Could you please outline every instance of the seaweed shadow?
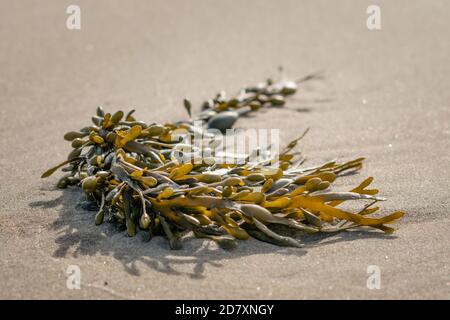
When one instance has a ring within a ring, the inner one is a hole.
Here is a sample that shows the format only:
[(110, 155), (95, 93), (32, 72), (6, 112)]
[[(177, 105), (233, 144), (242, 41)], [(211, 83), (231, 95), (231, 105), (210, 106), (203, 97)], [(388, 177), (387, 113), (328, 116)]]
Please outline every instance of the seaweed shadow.
[[(124, 230), (119, 230), (117, 226), (106, 222), (99, 226), (95, 225), (94, 220), (95, 212), (85, 210), (78, 203), (83, 200), (84, 194), (75, 188), (69, 188), (61, 191), (58, 197), (50, 200), (30, 202), (30, 206), (44, 209), (57, 208), (59, 215), (49, 228), (49, 231), (55, 231), (57, 235), (55, 241), (58, 247), (52, 255), (57, 258), (72, 256), (93, 256), (99, 254), (106, 256), (111, 256), (121, 262), (126, 272), (132, 275), (139, 276), (142, 270), (138, 265), (143, 264), (144, 266), (165, 274), (177, 276), (182, 275), (196, 279), (205, 278), (204, 272), (207, 267), (222, 268), (222, 260), (237, 259), (247, 256), (262, 254), (277, 253), (283, 255), (291, 255), (302, 256), (306, 254), (308, 249), (323, 245), (344, 241), (351, 241), (363, 238), (381, 238), (392, 239), (392, 236), (387, 236), (379, 232), (365, 231), (355, 236), (355, 232), (346, 232), (330, 235), (325, 234), (302, 236), (304, 248), (296, 248), (280, 247), (252, 239), (239, 242), (237, 248), (232, 251), (226, 251), (217, 247), (214, 242), (187, 235), (183, 240), (183, 248), (179, 250), (170, 250), (167, 241), (162, 237), (158, 236), (150, 240), (147, 232), (139, 232), (135, 238), (129, 238)], [(297, 238), (300, 234), (293, 230), (282, 229), (284, 233)]]

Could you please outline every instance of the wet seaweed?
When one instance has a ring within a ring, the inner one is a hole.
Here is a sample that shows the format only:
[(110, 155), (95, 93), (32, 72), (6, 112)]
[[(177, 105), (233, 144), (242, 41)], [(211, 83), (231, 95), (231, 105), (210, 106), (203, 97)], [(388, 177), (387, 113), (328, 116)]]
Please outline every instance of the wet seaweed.
[[(372, 217), (380, 209), (376, 204), (386, 199), (377, 196), (378, 189), (368, 189), (374, 178), (369, 177), (356, 187), (348, 191), (335, 191), (332, 187), (335, 180), (347, 173), (361, 169), (364, 157), (341, 163), (333, 161), (314, 167), (303, 167), (304, 160), (294, 150), (306, 132), (286, 145), (280, 153), (273, 154), (267, 150), (257, 150), (265, 157), (256, 163), (249, 160), (248, 155), (235, 163), (219, 162), (215, 147), (218, 138), (213, 129), (225, 132), (241, 117), (267, 107), (284, 105), (287, 98), (296, 93), (301, 83), (316, 78), (317, 73), (295, 81), (283, 80), (276, 82), (269, 80), (256, 86), (241, 89), (237, 95), (228, 98), (224, 91), (203, 103), (201, 112), (193, 118), (191, 101), (184, 99), (183, 104), (190, 119), (167, 124), (149, 123), (136, 120), (133, 109), (126, 114), (120, 110), (114, 113), (106, 113), (102, 107), (98, 107), (90, 125), (79, 130), (66, 133), (63, 138), (71, 143), (72, 149), (66, 160), (45, 172), (41, 178), (48, 177), (61, 167), (65, 173), (57, 183), (58, 187), (78, 186), (84, 191), (91, 206), (98, 209), (93, 219), (97, 225), (107, 221), (123, 226), (129, 237), (135, 236), (137, 232), (147, 232), (151, 237), (159, 235), (166, 237), (172, 250), (181, 248), (182, 236), (189, 231), (197, 237), (213, 240), (223, 249), (233, 249), (236, 245), (236, 240), (246, 240), (250, 237), (281, 246), (301, 247), (301, 239), (289, 237), (275, 232), (271, 226), (282, 225), (306, 233), (332, 233), (360, 227), (375, 228), (390, 234), (395, 230), (388, 225), (404, 215), (400, 210), (383, 216)], [(181, 141), (199, 134), (203, 135), (205, 144), (200, 149)], [(339, 206), (346, 201), (363, 201), (362, 207), (353, 213)], [(201, 126), (194, 126), (195, 121), (200, 122)], [(208, 147), (208, 157), (203, 151)]]

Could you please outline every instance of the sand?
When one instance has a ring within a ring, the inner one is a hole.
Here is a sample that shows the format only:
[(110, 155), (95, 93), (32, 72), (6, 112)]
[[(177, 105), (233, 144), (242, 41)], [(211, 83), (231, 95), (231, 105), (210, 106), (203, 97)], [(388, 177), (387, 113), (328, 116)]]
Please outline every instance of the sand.
[[(247, 1), (243, 2), (161, 1), (77, 1), (81, 8), (81, 30), (67, 30), (65, 8), (73, 2), (55, 0), (42, 2), (1, 1), (0, 6), (0, 147), (0, 298), (69, 298), (232, 299), (253, 298), (260, 299), (349, 298), (388, 299), (450, 298), (449, 218), (450, 144), (450, 41), (450, 3), (446, 1), (378, 1), (382, 14), (382, 30), (371, 31), (366, 28), (366, 8), (373, 1)], [(382, 212), (404, 210), (408, 215), (396, 225), (398, 231), (391, 237), (378, 232), (357, 231), (326, 237), (307, 237), (303, 249), (281, 248), (253, 240), (241, 242), (234, 252), (224, 252), (208, 241), (188, 239), (182, 251), (170, 251), (166, 242), (160, 237), (147, 242), (118, 233), (109, 225), (93, 226), (93, 213), (83, 211), (77, 204), (83, 196), (77, 189), (63, 191), (53, 188), (59, 174), (45, 180), (38, 178), (43, 171), (64, 159), (71, 147), (61, 139), (65, 132), (86, 125), (98, 104), (109, 110), (136, 108), (138, 117), (149, 122), (183, 119), (182, 97), (189, 96), (195, 105), (222, 89), (233, 92), (242, 85), (253, 84), (276, 74), (278, 65), (283, 65), (288, 75), (295, 77), (324, 69), (325, 80), (309, 82), (283, 109), (271, 109), (238, 122), (236, 126), (244, 128), (280, 128), (284, 140), (293, 138), (309, 126), (311, 130), (300, 146), (310, 165), (337, 158), (344, 160), (366, 155), (366, 165), (360, 174), (345, 178), (338, 186), (344, 191), (369, 176), (375, 176), (374, 184), (388, 200)], [(72, 264), (81, 269), (81, 290), (71, 290), (66, 287), (66, 270)], [(369, 265), (379, 266), (381, 273), (381, 288), (370, 290), (366, 286)]]

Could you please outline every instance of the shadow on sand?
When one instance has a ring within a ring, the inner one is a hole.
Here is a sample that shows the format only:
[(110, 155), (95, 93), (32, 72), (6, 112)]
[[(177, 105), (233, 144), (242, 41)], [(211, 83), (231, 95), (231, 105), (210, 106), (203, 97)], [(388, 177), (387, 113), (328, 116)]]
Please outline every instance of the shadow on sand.
[(159, 272), (171, 275), (184, 275), (193, 278), (203, 278), (206, 266), (217, 268), (223, 267), (221, 261), (231, 259), (238, 259), (246, 256), (278, 253), (276, 254), (303, 256), (312, 248), (338, 242), (369, 238), (377, 238), (394, 239), (395, 237), (386, 235), (380, 232), (366, 229), (334, 234), (307, 235), (291, 230), (286, 230), (289, 236), (300, 238), (304, 244), (304, 248), (294, 248), (280, 247), (252, 239), (238, 242), (237, 248), (232, 251), (226, 251), (217, 247), (214, 242), (187, 235), (183, 240), (183, 248), (179, 250), (170, 250), (168, 243), (163, 237), (159, 236), (150, 240), (147, 232), (141, 231), (133, 238), (129, 238), (124, 230), (120, 230), (116, 225), (106, 222), (99, 226), (95, 225), (94, 220), (95, 212), (84, 209), (78, 204), (84, 200), (84, 195), (78, 188), (70, 188), (62, 190), (53, 191), (60, 194), (57, 198), (46, 201), (36, 201), (29, 204), (33, 208), (57, 208), (59, 216), (48, 229), (58, 234), (55, 241), (58, 247), (52, 255), (57, 258), (69, 256), (75, 257), (99, 255), (111, 256), (121, 262), (128, 273), (137, 276), (141, 275), (140, 263)]

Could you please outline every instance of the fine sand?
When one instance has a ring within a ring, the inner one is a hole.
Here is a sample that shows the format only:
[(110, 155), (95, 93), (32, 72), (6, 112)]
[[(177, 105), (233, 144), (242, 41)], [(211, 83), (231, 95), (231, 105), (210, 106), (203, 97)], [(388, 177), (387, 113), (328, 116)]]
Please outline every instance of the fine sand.
[[(308, 298), (379, 299), (450, 298), (450, 187), (450, 40), (450, 1), (376, 1), (381, 8), (382, 30), (371, 31), (366, 28), (366, 8), (374, 1), (241, 1), (85, 1), (77, 1), (81, 8), (81, 30), (70, 31), (66, 27), (66, 8), (72, 1), (28, 1), (0, 1), (0, 178), (0, 298), (92, 298), (211, 299), (215, 298), (300, 299)], [(222, 89), (233, 92), (243, 85), (250, 85), (275, 75), (279, 65), (283, 65), (289, 76), (296, 77), (324, 69), (325, 79), (307, 83), (284, 108), (268, 110), (238, 121), (237, 126), (244, 128), (279, 128), (285, 142), (312, 127), (300, 146), (311, 165), (334, 159), (346, 160), (359, 156), (367, 156), (366, 166), (359, 174), (347, 177), (336, 185), (341, 190), (347, 190), (370, 175), (375, 177), (374, 184), (388, 200), (383, 205), (383, 213), (403, 209), (408, 215), (395, 225), (399, 230), (390, 237), (379, 232), (355, 231), (328, 237), (307, 237), (303, 249), (278, 247), (252, 240), (240, 242), (234, 252), (221, 251), (211, 242), (187, 238), (181, 251), (170, 251), (167, 242), (160, 237), (144, 243), (141, 237), (128, 238), (108, 225), (95, 226), (92, 212), (83, 211), (77, 204), (83, 196), (77, 189), (63, 191), (53, 188), (60, 173), (45, 180), (39, 178), (42, 172), (65, 158), (71, 147), (61, 138), (66, 131), (78, 129), (88, 123), (98, 104), (108, 110), (137, 108), (137, 117), (148, 122), (163, 122), (186, 118), (181, 99), (188, 95), (196, 106)], [(81, 290), (71, 290), (66, 287), (66, 270), (72, 264), (81, 269)], [(366, 285), (369, 265), (379, 266), (381, 273), (381, 289), (369, 290)]]

